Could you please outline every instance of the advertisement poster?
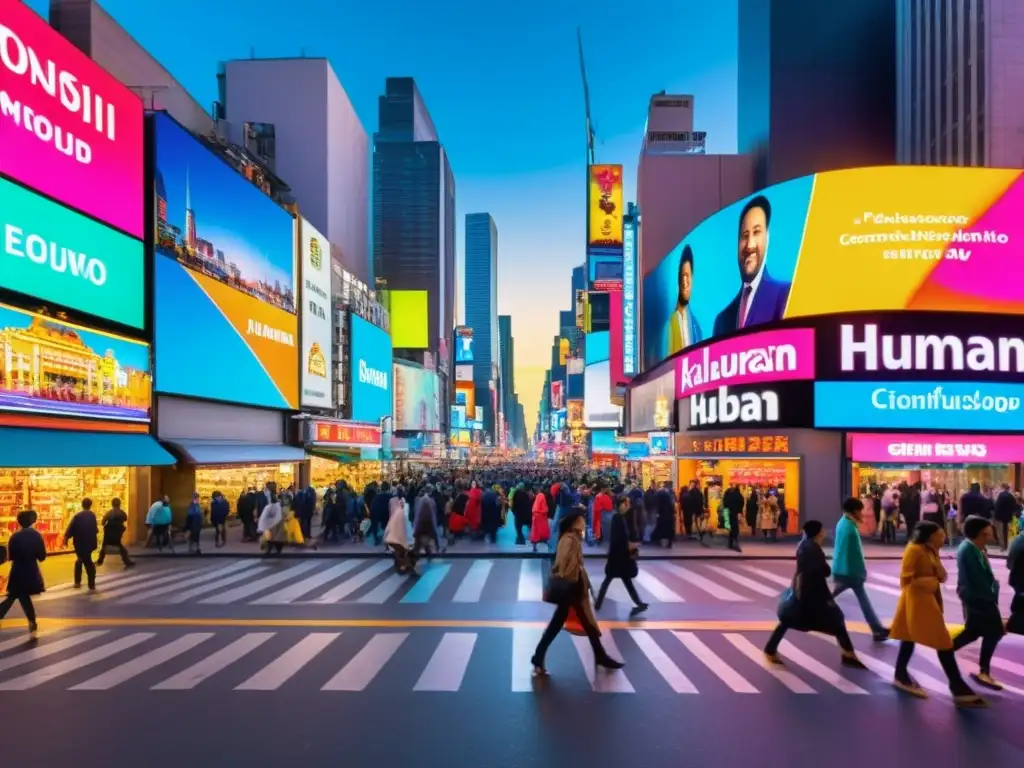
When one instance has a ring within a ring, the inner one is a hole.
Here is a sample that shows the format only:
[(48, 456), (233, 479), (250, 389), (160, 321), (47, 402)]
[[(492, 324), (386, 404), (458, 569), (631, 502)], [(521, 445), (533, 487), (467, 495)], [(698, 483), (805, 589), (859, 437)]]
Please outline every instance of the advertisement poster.
[(333, 354), (332, 331), (330, 245), (324, 236), (303, 218), (300, 229), (301, 246), (300, 250), (302, 289), (302, 354), (300, 358), (302, 391), (300, 401), (301, 406), (328, 409), (333, 408), (332, 385)]
[(674, 369), (630, 389), (628, 399), (630, 433), (639, 433), (664, 431), (672, 428), (672, 418), (675, 400), (676, 381)]
[(440, 405), (439, 388), (437, 373), (396, 361), (394, 365), (394, 431), (437, 431), (440, 427), (439, 409)]
[(0, 179), (0, 287), (18, 292), (136, 329), (144, 329), (145, 278), (143, 242), (127, 236), (6, 180)]
[[(0, 47), (0, 80), (4, 103), (0, 113), (0, 172), (73, 208), (83, 212), (138, 239), (144, 238), (143, 149), (143, 105), (141, 99), (68, 41), (33, 10), (21, 2), (0, 3)], [(51, 79), (50, 86), (36, 73), (41, 66)]]
[(474, 381), (473, 374), (474, 369), (472, 365), (462, 364), (455, 367), (455, 381), (460, 382), (472, 383)]
[(349, 351), (352, 407), (351, 416), (354, 421), (376, 424), (392, 413), (392, 351), (391, 338), (388, 332), (363, 319), (354, 313), (350, 313)]
[(455, 360), (456, 364), (474, 362), (473, 329), (467, 326), (458, 326), (455, 330)]
[(623, 226), (624, 204), (622, 165), (590, 165), (589, 210), (588, 214), (589, 242), (590, 247), (623, 247)]
[(392, 344), (395, 349), (426, 349), (429, 345), (428, 318), (428, 292), (424, 290), (389, 290), (388, 296)]
[(0, 410), (25, 414), (74, 417), (99, 420), (145, 423), (149, 421), (152, 392), (149, 345), (62, 322), (0, 304), (0, 375)]
[(616, 428), (620, 426), (621, 416), (621, 407), (614, 405), (611, 401), (609, 363), (607, 359), (603, 362), (587, 366), (585, 370), (584, 425), (588, 428)]
[(560, 381), (551, 382), (550, 389), (550, 405), (553, 410), (557, 410), (563, 408), (563, 383)]
[(156, 144), (155, 187), (156, 203), (156, 251), (207, 278), (246, 294), (271, 307), (295, 314), (295, 220), (291, 215), (165, 114), (153, 115)]
[(637, 350), (638, 346), (637, 327), (637, 278), (638, 268), (636, 246), (636, 222), (632, 220), (626, 224), (624, 235), (623, 271), (622, 292), (622, 334), (623, 374), (630, 380), (637, 372)]
[(1024, 222), (1018, 214), (1024, 204), (1024, 175), (1020, 171), (978, 168), (893, 166), (827, 172), (783, 182), (723, 209), (699, 224), (643, 281), (644, 363), (648, 368), (692, 344), (744, 328), (789, 318), (848, 312), (909, 310), (1024, 314), (1024, 282), (1000, 277), (1018, 274), (1019, 240), (1024, 234)]
[(853, 461), (876, 463), (901, 463), (905, 462), (1003, 464), (1020, 462), (1024, 457), (1024, 436), (999, 436), (972, 434), (945, 435), (897, 434), (868, 434), (850, 434), (850, 455)]

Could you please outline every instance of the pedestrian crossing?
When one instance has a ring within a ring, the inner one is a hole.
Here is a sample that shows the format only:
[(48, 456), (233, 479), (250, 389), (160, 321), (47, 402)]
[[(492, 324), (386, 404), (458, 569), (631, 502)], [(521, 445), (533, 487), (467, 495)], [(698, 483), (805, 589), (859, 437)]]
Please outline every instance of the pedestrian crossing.
[[(421, 562), (415, 575), (397, 575), (389, 558), (372, 558), (288, 560), (241, 559), (210, 564), (194, 560), (144, 570), (148, 566), (113, 574), (101, 573), (95, 595), (63, 584), (39, 597), (41, 603), (81, 599), (124, 605), (276, 606), (358, 604), (363, 605), (502, 602), (541, 603), (549, 561), (542, 559), (464, 559)], [(730, 607), (746, 604), (774, 607), (781, 592), (792, 583), (792, 564), (784, 561), (684, 561), (652, 560), (640, 562), (640, 571), (634, 582), (642, 599), (649, 604), (720, 603)], [(866, 587), (873, 600), (890, 613), (900, 593), (898, 562), (870, 562)], [(949, 579), (944, 587), (951, 619), (956, 620), (956, 563), (948, 563)], [(632, 603), (622, 581), (614, 580), (606, 596), (613, 603)], [(603, 561), (594, 559), (589, 565), (595, 590), (602, 580)], [(1004, 584), (1007, 576), (1004, 562), (992, 562), (997, 580)], [(1000, 597), (1007, 612), (1012, 596), (1007, 588)], [(842, 605), (856, 605), (852, 593), (839, 599)]]
[[(9, 638), (0, 633), (0, 692), (38, 690), (81, 692), (265, 692), (290, 691), (355, 694), (381, 692), (507, 694), (537, 693), (549, 686), (586, 693), (658, 696), (897, 696), (891, 687), (897, 644), (876, 645), (862, 637), (855, 638), (866, 672), (842, 669), (834, 639), (792, 632), (779, 648), (786, 665), (780, 668), (765, 661), (762, 651), (768, 632), (629, 630), (605, 630), (601, 640), (608, 653), (627, 662), (622, 670), (609, 671), (597, 667), (587, 638), (561, 634), (549, 650), (546, 662), (552, 678), (534, 678), (530, 661), (542, 632), (536, 625), (511, 628), (446, 631), (441, 629), (310, 631), (288, 628), (277, 631), (210, 631), (106, 629), (82, 631), (58, 630), (31, 642), (23, 635)], [(935, 654), (921, 648), (911, 663), (911, 674), (936, 698), (949, 698), (948, 689)], [(997, 656), (992, 668), (1007, 688), (996, 698), (1024, 699), (1024, 666)], [(964, 652), (959, 663), (966, 674), (974, 665)]]

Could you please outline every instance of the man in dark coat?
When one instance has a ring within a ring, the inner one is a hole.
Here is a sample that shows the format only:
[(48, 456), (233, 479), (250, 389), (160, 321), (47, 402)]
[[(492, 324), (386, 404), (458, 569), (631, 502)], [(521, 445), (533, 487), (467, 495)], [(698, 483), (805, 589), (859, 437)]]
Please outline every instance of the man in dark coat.
[(616, 578), (621, 579), (634, 605), (630, 615), (636, 615), (646, 610), (649, 606), (642, 601), (632, 581), (638, 575), (637, 552), (637, 540), (631, 536), (628, 519), (632, 505), (628, 496), (618, 496), (616, 503), (616, 511), (609, 524), (609, 547), (605, 570), (605, 577), (599, 589), (594, 605), (594, 611), (600, 610), (611, 582)]
[(657, 519), (654, 531), (651, 538), (653, 542), (658, 542), (664, 547), (668, 548), (672, 547), (675, 535), (676, 510), (675, 505), (675, 497), (671, 487), (671, 482), (666, 482), (663, 488), (658, 491), (655, 498), (655, 504)]
[(744, 506), (744, 500), (741, 491), (734, 483), (724, 492), (720, 507), (728, 512), (728, 521), (729, 537), (728, 542), (729, 548), (738, 552), (741, 551), (739, 543), (740, 522), (739, 518)]
[(516, 531), (516, 544), (525, 545), (526, 542), (523, 533), (524, 527), (528, 528), (531, 522), (532, 508), (532, 502), (529, 491), (525, 484), (521, 483), (515, 491), (512, 500), (512, 509)]
[(1004, 483), (1001, 491), (997, 497), (994, 506), (994, 517), (999, 526), (997, 530), (1000, 547), (1005, 552), (1009, 545), (1009, 527), (1012, 520), (1019, 512), (1019, 506), (1015, 496), (1011, 491), (1009, 484)]
[(117, 548), (125, 568), (131, 568), (134, 564), (128, 556), (127, 551), (122, 542), (123, 536), (127, 527), (128, 518), (127, 514), (121, 506), (121, 501), (118, 497), (111, 500), (111, 509), (106, 512), (101, 521), (103, 532), (102, 544), (96, 564), (101, 566), (105, 560), (106, 550), (109, 546)]
[(45, 589), (38, 563), (46, 559), (45, 543), (41, 535), (32, 527), (38, 518), (33, 510), (24, 510), (17, 515), (17, 522), (22, 528), (11, 536), (7, 546), (7, 556), (11, 563), (6, 598), (0, 602), (0, 622), (5, 617), (14, 603), (19, 602), (25, 615), (30, 633), (38, 632), (35, 612), (31, 597), (42, 593)]
[(481, 505), (481, 527), (485, 541), (489, 540), (497, 544), (497, 532), (501, 525), (501, 505), (499, 495), (489, 486), (483, 495)]
[(915, 483), (907, 489), (906, 493), (901, 495), (900, 509), (905, 519), (907, 534), (907, 540), (910, 540), (912, 532), (920, 520), (922, 506), (920, 488), (920, 483)]
[(236, 508), (242, 525), (242, 541), (255, 541), (258, 537), (256, 528), (257, 494), (255, 488), (251, 487), (239, 497)]
[(88, 589), (93, 592), (96, 588), (96, 570), (92, 558), (92, 553), (98, 548), (98, 526), (97, 519), (92, 510), (92, 500), (86, 497), (81, 503), (81, 510), (72, 517), (64, 536), (64, 546), (67, 547), (68, 541), (72, 539), (76, 558), (74, 569), (74, 585), (76, 589), (81, 587), (83, 567), (87, 576)]
[(391, 488), (389, 482), (382, 482), (379, 492), (374, 493), (370, 508), (370, 536), (376, 544), (380, 544), (389, 520), (390, 511)]
[(692, 537), (693, 522), (703, 514), (704, 506), (704, 496), (699, 487), (697, 480), (691, 480), (688, 489), (681, 494), (681, 505), (685, 532), (687, 537)]

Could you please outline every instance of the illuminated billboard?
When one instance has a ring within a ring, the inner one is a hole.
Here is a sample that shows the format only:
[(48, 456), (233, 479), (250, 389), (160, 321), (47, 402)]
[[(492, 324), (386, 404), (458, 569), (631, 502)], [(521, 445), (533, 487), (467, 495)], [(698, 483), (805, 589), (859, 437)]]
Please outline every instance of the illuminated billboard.
[(426, 349), (429, 345), (428, 320), (428, 293), (424, 290), (390, 290), (389, 295), (390, 329), (394, 349)]
[(644, 368), (649, 368), (690, 345), (750, 327), (791, 318), (860, 311), (908, 310), (1024, 314), (1024, 283), (997, 277), (1016, 274), (1018, 254), (1012, 244), (1024, 231), (1019, 212), (1024, 191), (1021, 171), (977, 168), (892, 166), (819, 173), (775, 185), (726, 207), (701, 223), (643, 280)]
[(623, 226), (624, 202), (622, 165), (590, 165), (589, 178), (588, 244), (592, 247), (614, 247), (621, 248), (623, 243)]
[(456, 364), (465, 363), (472, 363), (474, 359), (473, 334), (473, 328), (466, 326), (457, 326), (455, 330), (455, 360)]

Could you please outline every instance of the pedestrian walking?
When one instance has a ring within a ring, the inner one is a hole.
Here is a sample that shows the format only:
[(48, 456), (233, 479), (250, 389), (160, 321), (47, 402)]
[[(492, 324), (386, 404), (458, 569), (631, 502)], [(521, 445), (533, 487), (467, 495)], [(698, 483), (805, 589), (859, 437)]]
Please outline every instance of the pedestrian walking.
[(764, 648), (764, 653), (769, 662), (776, 665), (785, 664), (778, 653), (778, 648), (787, 631), (792, 629), (803, 632), (817, 632), (835, 637), (841, 649), (841, 664), (845, 667), (859, 669), (866, 668), (858, 658), (847, 630), (843, 613), (833, 599), (827, 580), (831, 571), (821, 545), (825, 535), (824, 526), (818, 520), (808, 520), (803, 527), (804, 535), (796, 551), (796, 570), (791, 587), (784, 592), (780, 600), (778, 611), (779, 622)]
[(571, 611), (575, 614), (590, 642), (596, 666), (612, 670), (623, 668), (623, 663), (611, 657), (600, 642), (601, 632), (597, 624), (590, 601), (590, 581), (584, 566), (582, 542), (586, 527), (585, 512), (576, 508), (561, 517), (555, 558), (544, 600), (555, 605), (555, 611), (538, 644), (531, 660), (534, 676), (546, 676), (545, 659), (547, 650), (567, 621)]
[(609, 523), (609, 548), (605, 568), (605, 577), (599, 589), (594, 605), (594, 610), (599, 611), (613, 579), (620, 578), (634, 604), (630, 615), (636, 615), (647, 610), (649, 606), (640, 597), (633, 583), (639, 572), (637, 559), (639, 542), (631, 538), (627, 517), (630, 511), (630, 501), (628, 497), (622, 496), (617, 499), (617, 512)]
[(851, 497), (845, 500), (842, 507), (843, 514), (835, 528), (832, 569), (835, 588), (832, 594), (834, 599), (847, 590), (852, 590), (857, 599), (864, 617), (872, 632), (873, 639), (877, 642), (883, 642), (889, 637), (889, 632), (881, 623), (874, 610), (866, 590), (867, 568), (859, 527), (863, 519), (864, 504), (859, 498)]
[(724, 510), (726, 519), (725, 526), (728, 530), (728, 547), (738, 552), (742, 551), (739, 544), (740, 518), (745, 503), (742, 494), (737, 485), (733, 484), (723, 494), (720, 510)]
[(537, 552), (538, 543), (545, 542), (550, 550), (551, 528), (549, 518), (549, 511), (546, 493), (538, 492), (534, 499), (532, 507), (532, 517), (530, 535), (530, 540), (533, 552)]
[(1010, 608), (1011, 614), (1007, 623), (1007, 630), (1014, 634), (1024, 634), (1024, 529), (1013, 540), (1009, 548), (1006, 561), (1008, 572), (1008, 583), (1014, 593)]
[(126, 570), (134, 565), (121, 541), (127, 528), (128, 516), (122, 507), (120, 498), (114, 498), (111, 502), (111, 509), (105, 513), (100, 523), (103, 534), (96, 565), (100, 566), (104, 563), (107, 547), (116, 547)]
[(1001, 490), (994, 503), (994, 517), (999, 527), (998, 540), (1001, 548), (1004, 552), (1008, 549), (1010, 541), (1010, 528), (1012, 520), (1020, 514), (1020, 507), (1017, 499), (1012, 492), (1008, 483), (1004, 483)]
[(10, 537), (7, 546), (7, 555), (11, 565), (7, 586), (6, 598), (0, 602), (0, 623), (4, 619), (15, 602), (19, 603), (27, 620), (29, 632), (34, 633), (38, 631), (37, 618), (31, 597), (44, 593), (45, 587), (39, 565), (46, 557), (45, 543), (42, 537), (33, 527), (37, 519), (36, 513), (32, 510), (25, 510), (17, 514), (17, 522), (21, 529)]
[(185, 529), (188, 534), (188, 550), (189, 554), (201, 555), (201, 548), (200, 539), (204, 522), (204, 515), (200, 503), (200, 496), (198, 492), (192, 493), (192, 499), (186, 513)]
[(88, 589), (93, 592), (96, 588), (96, 570), (91, 556), (98, 546), (98, 525), (96, 517), (92, 510), (92, 500), (86, 497), (81, 503), (81, 510), (73, 516), (65, 532), (63, 541), (65, 549), (72, 540), (76, 559), (74, 565), (74, 588), (80, 588), (82, 584), (82, 573), (84, 568), (87, 579)]
[(953, 638), (953, 653), (979, 639), (982, 641), (979, 662), (979, 672), (970, 676), (980, 685), (993, 690), (1002, 690), (1003, 686), (992, 677), (990, 666), (997, 646), (1004, 634), (1004, 627), (998, 602), (999, 585), (995, 578), (985, 549), (996, 537), (991, 521), (984, 518), (968, 517), (964, 524), (965, 539), (957, 550), (958, 579), (957, 592), (962, 604), (965, 620), (963, 630)]
[(162, 552), (164, 545), (168, 546), (174, 555), (175, 551), (173, 541), (170, 535), (170, 528), (172, 520), (172, 513), (169, 501), (169, 497), (165, 495), (153, 503), (147, 513), (146, 524), (150, 526), (150, 534), (147, 538), (146, 547), (150, 545), (150, 539), (157, 546), (158, 552)]
[(941, 589), (948, 576), (938, 555), (945, 540), (945, 534), (942, 528), (930, 521), (920, 521), (911, 534), (911, 540), (904, 552), (901, 564), (901, 592), (890, 630), (890, 637), (901, 641), (896, 663), (893, 685), (898, 689), (918, 698), (928, 698), (928, 693), (909, 675), (908, 666), (917, 643), (935, 649), (941, 666), (946, 675), (951, 693), (957, 706), (977, 708), (987, 706), (985, 700), (976, 694), (962, 678), (953, 650), (953, 642), (944, 620)]
[(227, 499), (219, 490), (215, 490), (212, 495), (210, 505), (210, 522), (214, 529), (215, 535), (215, 547), (220, 548), (226, 544), (226, 525), (228, 517), (230, 513), (230, 504)]
[(257, 493), (254, 486), (250, 486), (247, 490), (240, 495), (236, 505), (236, 509), (242, 526), (242, 542), (248, 542), (257, 541), (258, 535), (256, 528), (257, 498)]

